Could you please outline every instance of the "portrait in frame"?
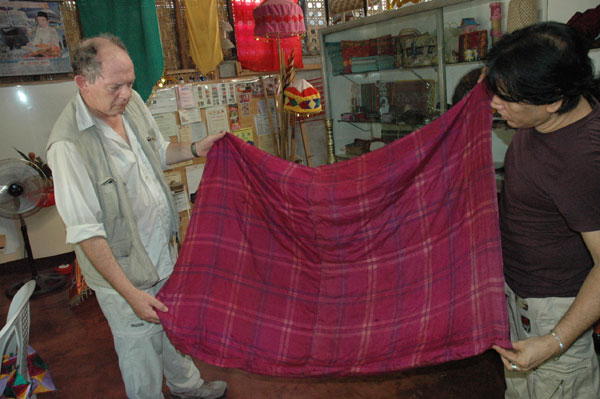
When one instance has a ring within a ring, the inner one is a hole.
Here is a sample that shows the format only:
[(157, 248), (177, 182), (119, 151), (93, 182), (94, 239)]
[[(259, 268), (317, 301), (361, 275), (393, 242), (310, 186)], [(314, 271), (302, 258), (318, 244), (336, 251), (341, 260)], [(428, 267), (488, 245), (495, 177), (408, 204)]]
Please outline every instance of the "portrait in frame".
[(40, 75), (44, 74), (67, 73), (72, 72), (68, 48), (66, 42), (64, 23), (59, 8), (59, 2), (10, 1), (0, 0), (0, 76)]

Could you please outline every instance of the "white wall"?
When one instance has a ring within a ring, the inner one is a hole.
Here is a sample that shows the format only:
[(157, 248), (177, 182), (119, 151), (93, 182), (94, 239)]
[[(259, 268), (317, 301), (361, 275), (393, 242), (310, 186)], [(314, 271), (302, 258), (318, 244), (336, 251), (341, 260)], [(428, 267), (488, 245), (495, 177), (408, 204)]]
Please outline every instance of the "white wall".
[(67, 103), (77, 91), (76, 84), (72, 81), (38, 84), (28, 84), (0, 87), (0, 127), (3, 138), (0, 150), (0, 159), (19, 157), (18, 153), (14, 151), (12, 146), (24, 152), (34, 151), (45, 159), (45, 146), (54, 122)]
[[(577, 12), (583, 12), (587, 10), (598, 6), (598, 0), (571, 0), (567, 1), (563, 0), (547, 0), (548, 4), (548, 20), (551, 20), (565, 23)], [(600, 74), (600, 49), (593, 49), (590, 53), (590, 58), (593, 60), (596, 67), (596, 74)]]
[(556, 21), (565, 23), (577, 12), (583, 12), (588, 9), (594, 8), (598, 6), (598, 0), (545, 0), (548, 10), (547, 17), (549, 21)]
[[(0, 127), (2, 142), (0, 149), (0, 159), (21, 157), (12, 147), (25, 153), (34, 152), (45, 160), (45, 148), (52, 126), (62, 110), (78, 89), (72, 81), (66, 82), (54, 82), (39, 84), (28, 84), (0, 87)], [(42, 210), (26, 219), (27, 228), (34, 258), (46, 257), (73, 251), (72, 246), (65, 244), (65, 228), (54, 206)], [(6, 248), (0, 251), (0, 264), (25, 257), (20, 227), (17, 220), (0, 218), (0, 234), (5, 234), (7, 238)]]

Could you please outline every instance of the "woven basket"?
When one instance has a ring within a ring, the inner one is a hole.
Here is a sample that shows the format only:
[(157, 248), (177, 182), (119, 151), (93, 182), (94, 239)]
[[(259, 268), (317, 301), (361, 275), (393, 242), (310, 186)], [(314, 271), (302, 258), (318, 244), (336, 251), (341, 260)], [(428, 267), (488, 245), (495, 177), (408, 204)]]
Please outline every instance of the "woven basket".
[(511, 0), (508, 7), (507, 26), (507, 32), (509, 33), (533, 24), (537, 22), (537, 0)]

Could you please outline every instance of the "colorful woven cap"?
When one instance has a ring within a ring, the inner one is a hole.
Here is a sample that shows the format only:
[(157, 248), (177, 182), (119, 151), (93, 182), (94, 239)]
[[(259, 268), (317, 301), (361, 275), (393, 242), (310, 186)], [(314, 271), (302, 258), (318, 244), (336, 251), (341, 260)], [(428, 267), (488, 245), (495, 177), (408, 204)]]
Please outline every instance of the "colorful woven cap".
[(301, 113), (317, 113), (322, 111), (319, 91), (307, 81), (303, 79), (299, 79), (294, 82), (284, 90), (285, 101), (284, 102), (284, 109), (292, 112)]
[(306, 31), (304, 23), (304, 16), (301, 6), (290, 0), (266, 0), (253, 10), (255, 22), (254, 35), (261, 37), (278, 37), (283, 38), (301, 35)]

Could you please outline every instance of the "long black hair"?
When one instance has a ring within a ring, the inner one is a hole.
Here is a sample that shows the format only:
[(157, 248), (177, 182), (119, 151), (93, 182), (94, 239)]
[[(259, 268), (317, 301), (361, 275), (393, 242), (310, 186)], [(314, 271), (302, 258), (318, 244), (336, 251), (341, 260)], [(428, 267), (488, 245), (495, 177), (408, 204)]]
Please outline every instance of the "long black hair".
[(521, 102), (536, 105), (546, 105), (562, 100), (562, 105), (557, 112), (564, 113), (572, 110), (583, 96), (591, 101), (593, 97), (600, 99), (600, 82), (594, 78), (594, 67), (588, 55), (589, 43), (568, 25), (556, 22), (546, 22), (531, 25), (504, 36), (492, 49), (486, 58), (486, 84), (494, 94), (509, 102)]

